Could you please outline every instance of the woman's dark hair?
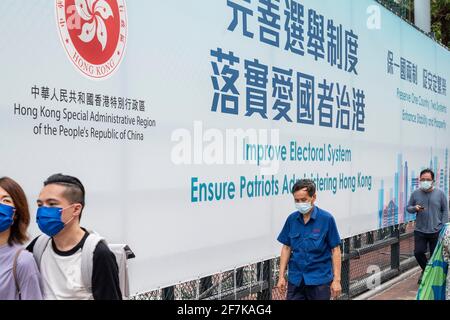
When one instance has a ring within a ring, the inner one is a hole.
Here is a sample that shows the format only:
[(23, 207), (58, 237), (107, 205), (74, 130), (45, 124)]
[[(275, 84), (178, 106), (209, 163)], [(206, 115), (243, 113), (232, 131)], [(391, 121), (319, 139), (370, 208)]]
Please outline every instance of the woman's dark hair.
[(0, 187), (4, 189), (8, 193), (12, 199), (14, 203), (15, 209), (14, 221), (10, 229), (10, 234), (8, 240), (8, 244), (12, 245), (15, 243), (20, 244), (24, 244), (25, 241), (28, 240), (27, 229), (30, 223), (30, 216), (28, 204), (25, 193), (18, 183), (12, 179), (8, 177), (2, 177), (0, 180)]

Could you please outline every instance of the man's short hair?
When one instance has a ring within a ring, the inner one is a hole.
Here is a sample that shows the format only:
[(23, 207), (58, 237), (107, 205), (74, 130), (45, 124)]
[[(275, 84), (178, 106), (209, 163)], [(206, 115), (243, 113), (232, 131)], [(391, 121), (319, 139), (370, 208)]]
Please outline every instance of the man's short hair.
[(297, 181), (292, 188), (292, 194), (293, 194), (298, 191), (304, 189), (305, 187), (307, 191), (309, 196), (312, 197), (316, 192), (316, 186), (313, 180), (309, 179), (301, 179)]
[[(80, 203), (84, 207), (80, 210), (83, 211), (85, 204), (85, 189), (83, 185), (79, 179), (75, 177), (59, 173), (50, 176), (44, 182), (44, 187), (51, 184), (55, 184), (60, 185), (65, 187), (66, 189), (63, 195), (71, 204), (76, 203)], [(81, 212), (80, 216), (81, 219)]]
[(434, 181), (435, 176), (433, 171), (431, 169), (427, 168), (425, 169), (420, 172), (420, 176), (419, 176), (420, 178), (423, 174), (430, 173), (433, 181)]

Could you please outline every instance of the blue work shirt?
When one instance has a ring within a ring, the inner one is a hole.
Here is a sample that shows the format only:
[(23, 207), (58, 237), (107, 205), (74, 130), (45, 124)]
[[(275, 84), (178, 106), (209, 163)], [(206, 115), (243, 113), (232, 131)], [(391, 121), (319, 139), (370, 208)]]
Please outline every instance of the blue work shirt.
[(304, 222), (303, 216), (297, 211), (289, 215), (281, 232), (278, 237), (278, 241), (291, 248), (291, 256), (289, 260), (288, 271), (288, 281), (297, 286), (304, 280), (305, 285), (319, 285), (328, 284), (333, 280), (332, 261), (332, 249), (338, 246), (341, 241), (334, 218), (331, 214), (326, 211), (314, 206), (310, 219), (306, 225)]

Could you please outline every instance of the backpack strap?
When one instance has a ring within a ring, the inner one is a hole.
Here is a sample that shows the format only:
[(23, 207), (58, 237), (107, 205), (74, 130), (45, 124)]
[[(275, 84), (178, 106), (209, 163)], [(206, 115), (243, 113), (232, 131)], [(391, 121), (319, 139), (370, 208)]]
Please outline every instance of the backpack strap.
[(37, 264), (37, 265), (40, 270), (41, 259), (44, 252), (47, 246), (51, 239), (52, 238), (46, 235), (47, 234), (42, 234), (37, 238), (35, 243), (33, 247), (33, 255)]
[(82, 249), (81, 264), (81, 271), (82, 281), (84, 285), (88, 291), (92, 292), (92, 284), (93, 262), (93, 257), (96, 246), (97, 247), (98, 243), (105, 240), (104, 238), (94, 232), (89, 232), (89, 234), (85, 241)]
[(21, 291), (17, 274), (17, 261), (19, 256), (23, 249), (24, 248), (20, 248), (15, 254), (13, 262), (13, 268), (12, 270), (16, 288), (17, 295), (18, 293), (19, 300), (22, 300), (21, 293)]
[(127, 262), (128, 256), (127, 247), (130, 252), (132, 250), (125, 244), (109, 244), (109, 249), (113, 252), (115, 256), (119, 274), (118, 272), (119, 283), (122, 295), (122, 297), (124, 300), (129, 298), (130, 292), (129, 288), (128, 271)]

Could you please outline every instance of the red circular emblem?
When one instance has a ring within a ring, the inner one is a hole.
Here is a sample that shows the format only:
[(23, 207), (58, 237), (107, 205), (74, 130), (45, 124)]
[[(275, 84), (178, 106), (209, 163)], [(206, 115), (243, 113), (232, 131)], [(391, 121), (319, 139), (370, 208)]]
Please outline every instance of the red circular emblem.
[(126, 46), (127, 36), (127, 20), (125, 0), (56, 0), (56, 15), (62, 43), (70, 59), (77, 69), (91, 79), (105, 79), (112, 75), (118, 68), (122, 60)]

